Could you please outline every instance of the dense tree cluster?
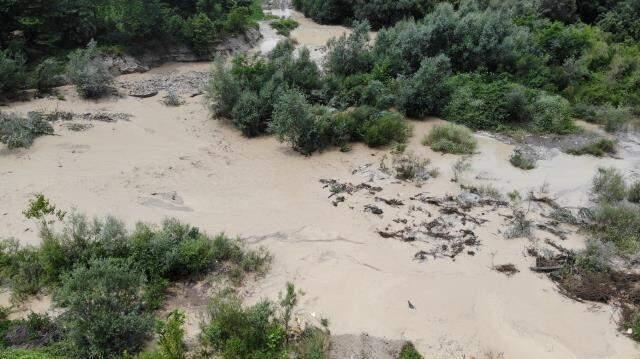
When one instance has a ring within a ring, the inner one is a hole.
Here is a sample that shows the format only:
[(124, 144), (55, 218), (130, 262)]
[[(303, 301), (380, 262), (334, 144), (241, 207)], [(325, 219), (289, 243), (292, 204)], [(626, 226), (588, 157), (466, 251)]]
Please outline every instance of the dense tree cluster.
[(355, 20), (368, 20), (375, 29), (387, 26), (392, 25), (398, 21), (407, 18), (421, 18), (430, 10), (437, 1), (433, 0), (294, 0), (293, 2), (295, 7), (306, 15), (321, 23), (346, 23)]
[(169, 44), (186, 44), (196, 53), (206, 55), (215, 43), (230, 35), (242, 33), (255, 24), (255, 18), (261, 14), (258, 2), (251, 0), (44, 0), (32, 1), (0, 0), (0, 97), (11, 96), (16, 90), (29, 86), (42, 90), (60, 83), (56, 77), (62, 70), (61, 61), (66, 61), (65, 55), (74, 49), (84, 47), (94, 39), (104, 50), (119, 53), (123, 51), (136, 52), (146, 49), (163, 49)]

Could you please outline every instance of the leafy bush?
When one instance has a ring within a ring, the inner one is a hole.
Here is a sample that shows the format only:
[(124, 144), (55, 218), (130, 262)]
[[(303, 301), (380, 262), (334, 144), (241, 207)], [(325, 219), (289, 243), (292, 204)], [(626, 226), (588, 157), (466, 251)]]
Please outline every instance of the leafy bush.
[(0, 49), (0, 99), (14, 96), (16, 91), (24, 87), (26, 78), (25, 71), (25, 60), (23, 56), (17, 55), (13, 55), (7, 50)]
[(32, 85), (41, 93), (47, 93), (54, 87), (61, 85), (63, 81), (61, 77), (63, 70), (62, 64), (53, 58), (48, 58), (37, 65), (33, 72), (31, 81)]
[[(67, 217), (63, 232), (56, 232), (49, 229), (49, 220), (43, 220), (41, 233), (42, 245), (38, 248), (21, 248), (13, 242), (4, 242), (0, 254), (0, 271), (4, 273), (14, 294), (32, 294), (44, 287), (57, 287), (63, 276), (77, 267), (86, 267), (96, 258), (115, 258), (125, 260), (130, 263), (133, 269), (144, 274), (148, 280), (147, 293), (162, 295), (162, 288), (166, 285), (167, 281), (201, 274), (218, 269), (224, 263), (231, 269), (237, 269), (238, 274), (260, 271), (266, 266), (270, 258), (263, 250), (253, 251), (246, 250), (239, 241), (223, 235), (212, 237), (200, 232), (198, 228), (183, 224), (174, 219), (165, 220), (159, 230), (139, 223), (131, 234), (126, 230), (123, 223), (112, 217), (90, 221), (84, 216), (74, 213)], [(148, 301), (159, 299), (151, 296)]]
[(253, 306), (246, 308), (242, 308), (240, 300), (230, 294), (223, 294), (213, 298), (208, 311), (208, 323), (202, 327), (201, 339), (204, 344), (211, 347), (214, 351), (221, 354), (225, 358), (249, 358), (253, 357), (274, 358), (282, 355), (287, 334), (282, 323), (275, 319), (276, 312), (275, 306), (267, 301), (263, 301)]
[(617, 41), (640, 41), (640, 26), (637, 21), (640, 16), (640, 3), (635, 0), (624, 0), (617, 3), (617, 4), (612, 10), (608, 12), (599, 20), (598, 25), (605, 30), (612, 33)]
[(640, 181), (635, 182), (629, 186), (628, 193), (628, 201), (633, 203), (640, 204)]
[(153, 327), (153, 317), (144, 311), (143, 292), (145, 279), (142, 273), (131, 269), (125, 261), (112, 259), (92, 260), (87, 267), (78, 267), (63, 277), (61, 287), (55, 292), (55, 299), (58, 304), (66, 308), (63, 319), (68, 337), (72, 342), (77, 355), (84, 357), (104, 357), (119, 356), (126, 351), (135, 353), (143, 346)]
[(238, 98), (240, 97), (241, 89), (240, 85), (229, 70), (225, 69), (223, 61), (216, 61), (211, 72), (211, 78), (206, 89), (207, 99), (210, 109), (214, 115), (231, 118), (232, 112)]
[(627, 192), (626, 184), (621, 173), (614, 168), (599, 168), (597, 173), (592, 182), (592, 192), (598, 202), (619, 202), (626, 198)]
[(423, 145), (429, 145), (434, 151), (447, 153), (460, 154), (471, 154), (476, 150), (477, 142), (472, 133), (469, 129), (463, 126), (454, 124), (446, 124), (434, 126), (428, 135), (422, 141)]
[(272, 28), (276, 29), (278, 34), (285, 36), (289, 36), (291, 32), (299, 26), (298, 22), (292, 19), (287, 18), (285, 19), (281, 19), (273, 20), (270, 24)]
[(422, 359), (423, 357), (415, 348), (412, 342), (406, 342), (402, 347), (401, 351), (399, 355), (399, 359)]
[(597, 157), (601, 157), (608, 154), (615, 154), (617, 141), (611, 139), (603, 138), (601, 139), (578, 148), (568, 150), (567, 153), (575, 155), (583, 155), (587, 154), (592, 155)]
[(328, 50), (325, 66), (327, 72), (342, 76), (346, 76), (364, 72), (371, 70), (373, 60), (371, 56), (369, 41), (369, 33), (370, 27), (368, 21), (355, 24), (353, 31), (349, 34), (344, 34), (340, 37), (331, 39), (327, 44)]
[(184, 100), (177, 94), (175, 90), (169, 90), (163, 100), (163, 102), (166, 106), (170, 106), (175, 107), (180, 106), (184, 104)]
[(451, 66), (449, 58), (442, 54), (436, 57), (423, 59), (420, 68), (411, 78), (400, 81), (400, 86), (398, 100), (398, 109), (407, 116), (419, 118), (429, 115), (439, 115), (447, 102), (449, 94), (449, 89), (446, 83), (451, 73)]
[(261, 117), (261, 104), (260, 100), (256, 94), (252, 92), (243, 92), (236, 104), (233, 108), (232, 113), (233, 122), (236, 127), (241, 130), (244, 135), (248, 137), (255, 137), (262, 133), (266, 130), (267, 124)]
[(321, 148), (317, 131), (315, 117), (309, 104), (303, 94), (296, 90), (291, 90), (284, 93), (274, 106), (273, 116), (269, 128), (276, 135), (280, 141), (289, 143), (295, 150), (307, 155)]
[(53, 134), (53, 127), (46, 121), (41, 113), (35, 112), (30, 112), (26, 118), (22, 118), (15, 114), (10, 114), (0, 113), (0, 142), (6, 144), (8, 148), (18, 148), (22, 147), (27, 148), (31, 146), (36, 138), (43, 135), (49, 135)]
[(592, 223), (590, 227), (594, 237), (604, 242), (609, 242), (614, 243), (621, 252), (631, 254), (636, 253), (640, 248), (640, 210), (637, 205), (623, 202), (614, 203), (606, 202), (596, 207), (594, 211)]
[(167, 315), (166, 321), (157, 321), (156, 330), (159, 336), (158, 345), (158, 350), (140, 353), (139, 358), (142, 359), (184, 359), (186, 356), (186, 346), (184, 342), (184, 337), (185, 331), (183, 327), (185, 323), (185, 316), (183, 312), (179, 310), (174, 310)]
[(544, 132), (550, 132), (563, 134), (573, 132), (577, 129), (570, 116), (571, 112), (569, 102), (565, 99), (559, 96), (546, 94), (542, 93), (537, 97), (533, 105), (533, 111), (532, 120), (536, 130)]
[(99, 59), (100, 52), (95, 41), (91, 41), (85, 49), (80, 49), (76, 50), (69, 55), (69, 61), (67, 65), (67, 75), (72, 83), (76, 86), (78, 94), (86, 98), (98, 98), (108, 93), (113, 81), (113, 76), (109, 71), (105, 63)]
[(392, 112), (385, 112), (380, 113), (362, 127), (362, 137), (365, 143), (371, 147), (377, 147), (389, 145), (393, 142), (402, 143), (406, 142), (410, 134), (410, 129), (405, 119), (400, 114)]
[(515, 150), (510, 158), (510, 163), (515, 167), (525, 170), (530, 170), (535, 168), (535, 159), (531, 158), (527, 155), (521, 151)]
[(604, 125), (606, 132), (614, 132), (621, 129), (625, 124), (631, 121), (634, 117), (629, 108), (623, 107), (616, 107), (609, 105), (595, 106), (591, 105), (579, 104), (574, 107), (574, 114), (579, 117), (589, 122)]

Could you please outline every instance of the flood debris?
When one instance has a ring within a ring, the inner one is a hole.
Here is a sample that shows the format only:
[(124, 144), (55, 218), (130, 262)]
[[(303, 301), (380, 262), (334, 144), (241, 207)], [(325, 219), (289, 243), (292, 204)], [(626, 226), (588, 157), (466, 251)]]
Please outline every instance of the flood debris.
[(383, 210), (378, 207), (374, 205), (365, 205), (364, 207), (364, 211), (367, 212), (369, 212), (376, 215), (380, 215), (383, 214)]
[(520, 272), (514, 264), (510, 263), (506, 264), (496, 265), (494, 265), (492, 269), (496, 271), (504, 274), (508, 277), (510, 277)]

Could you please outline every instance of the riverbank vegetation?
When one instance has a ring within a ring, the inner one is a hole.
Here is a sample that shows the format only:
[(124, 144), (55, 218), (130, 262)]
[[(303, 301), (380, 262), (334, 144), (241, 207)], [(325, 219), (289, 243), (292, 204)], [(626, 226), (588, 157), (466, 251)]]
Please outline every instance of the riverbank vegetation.
[(58, 77), (62, 74), (67, 54), (76, 49), (83, 48), (93, 40), (100, 44), (100, 52), (116, 54), (166, 51), (167, 47), (186, 45), (196, 54), (207, 55), (215, 44), (230, 36), (244, 33), (249, 28), (257, 26), (256, 20), (263, 16), (259, 2), (253, 0), (193, 1), (161, 0), (135, 0), (131, 1), (111, 0), (88, 1), (84, 0), (53, 0), (41, 2), (8, 1), (0, 4), (0, 98), (13, 97), (19, 89), (49, 87), (60, 84)]
[[(400, 10), (405, 16), (384, 24), (393, 26), (380, 29), (374, 41), (370, 39), (370, 29), (382, 26), (345, 3), (337, 1), (318, 2), (299, 0), (296, 5), (318, 21), (343, 23), (352, 18), (352, 32), (329, 41), (327, 55), (321, 70), (304, 50), (297, 56), (289, 43), (282, 43), (267, 60), (235, 60), (233, 68), (224, 70), (227, 79), (236, 82), (256, 82), (238, 86), (222, 86), (215, 76), (223, 70), (218, 69), (214, 76), (212, 89), (234, 88), (235, 96), (212, 91), (212, 106), (229, 110), (236, 104), (215, 104), (216, 96), (241, 99), (238, 112), (213, 111), (218, 115), (230, 118), (249, 136), (269, 132), (271, 108), (267, 99), (280, 99), (279, 93), (297, 91), (311, 107), (322, 108), (322, 112), (339, 113), (364, 106), (384, 111), (394, 109), (406, 117), (417, 118), (436, 116), (478, 130), (502, 131), (525, 130), (530, 132), (566, 134), (579, 131), (572, 118), (578, 116), (602, 124), (610, 131), (619, 130), (640, 112), (640, 92), (638, 86), (640, 75), (640, 46), (630, 35), (616, 36), (612, 27), (595, 20), (583, 21), (587, 10), (561, 10), (544, 3), (518, 1), (498, 2), (463, 1), (458, 4), (410, 1), (409, 9)], [(357, 3), (352, 6), (392, 6), (382, 1), (366, 5)], [(298, 79), (291, 69), (306, 73), (305, 81)], [(601, 9), (596, 19), (614, 16)], [(301, 151), (307, 154), (324, 146), (312, 146)], [(246, 132), (243, 122), (258, 123)], [(586, 153), (600, 153), (599, 148), (585, 149)], [(250, 116), (242, 110), (253, 106)], [(307, 124), (322, 122), (318, 116)], [(307, 112), (290, 113), (295, 118)], [(292, 143), (294, 148), (301, 149), (300, 144)]]
[[(140, 223), (130, 232), (121, 221), (111, 217), (91, 220), (80, 214), (64, 212), (58, 209), (43, 196), (38, 194), (30, 203), (24, 215), (40, 222), (41, 245), (37, 247), (22, 246), (10, 239), (0, 243), (0, 277), (3, 285), (11, 290), (15, 302), (33, 295), (51, 294), (56, 308), (60, 308), (63, 313), (55, 318), (34, 314), (22, 321), (9, 321), (3, 318), (0, 346), (22, 348), (31, 343), (55, 357), (111, 357), (138, 353), (151, 336), (154, 328), (154, 311), (160, 308), (166, 296), (165, 289), (174, 282), (188, 279), (195, 280), (212, 275), (224, 278), (231, 283), (239, 283), (247, 273), (262, 273), (269, 264), (270, 256), (263, 250), (248, 250), (239, 240), (223, 235), (209, 236), (198, 229), (173, 219), (166, 220), (158, 227)], [(55, 230), (55, 225), (63, 225), (62, 231)]]

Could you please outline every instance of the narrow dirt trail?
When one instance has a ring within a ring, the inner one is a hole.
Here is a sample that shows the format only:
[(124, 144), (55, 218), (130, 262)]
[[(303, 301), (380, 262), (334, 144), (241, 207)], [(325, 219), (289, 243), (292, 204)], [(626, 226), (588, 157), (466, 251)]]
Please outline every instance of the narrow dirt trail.
[[(23, 150), (0, 149), (0, 236), (18, 238), (23, 244), (38, 244), (35, 226), (20, 214), (33, 194), (42, 192), (61, 208), (74, 208), (89, 215), (115, 215), (133, 227), (135, 221), (158, 222), (167, 217), (176, 217), (212, 233), (223, 231), (244, 238), (249, 244), (266, 246), (275, 257), (270, 273), (248, 289), (247, 299), (250, 303), (264, 297), (275, 298), (288, 280), (307, 293), (301, 298), (300, 315), (329, 318), (333, 334), (368, 333), (373, 336), (413, 340), (426, 357), (441, 358), (480, 356), (485, 352), (504, 353), (504, 358), (630, 358), (638, 355), (638, 345), (616, 331), (615, 315), (611, 307), (580, 303), (562, 297), (546, 277), (528, 270), (534, 259), (525, 255), (525, 249), (550, 235), (536, 232), (537, 240), (503, 238), (506, 221), (499, 213), (487, 213), (488, 222), (474, 229), (481, 243), (474, 255), (423, 261), (412, 259), (420, 244), (382, 238), (376, 233), (382, 218), (365, 212), (356, 197), (334, 208), (319, 179), (329, 178), (357, 183), (364, 180), (351, 172), (366, 164), (376, 165), (389, 150), (373, 150), (357, 144), (349, 154), (333, 150), (309, 157), (300, 156), (270, 136), (248, 140), (224, 122), (210, 119), (202, 97), (185, 97), (186, 104), (177, 108), (163, 106), (160, 95), (145, 99), (129, 97), (108, 99), (95, 102), (80, 100), (69, 86), (61, 89), (67, 100), (44, 99), (12, 104), (2, 111), (63, 110), (77, 113), (103, 111), (131, 114), (130, 120), (110, 123), (95, 122), (89, 130), (75, 133), (56, 123), (56, 135), (37, 139), (33, 147)], [(637, 169), (638, 158), (604, 159), (556, 154), (528, 173), (512, 167), (507, 161), (514, 147), (477, 133), (480, 146), (464, 179), (471, 184), (492, 184), (504, 192), (516, 189), (524, 193), (548, 182), (549, 192), (565, 205), (585, 204), (591, 177), (598, 166), (615, 165), (627, 173)], [(440, 120), (413, 121), (414, 133), (407, 150), (429, 159), (442, 175), (418, 188), (410, 183), (395, 183), (385, 187), (380, 196), (404, 198), (425, 190), (436, 197), (460, 192), (451, 181), (451, 167), (459, 156), (435, 154), (420, 144), (421, 137)], [(208, 64), (169, 64), (147, 73), (121, 76), (120, 81), (139, 81), (162, 73), (206, 71)], [(319, 40), (304, 34), (308, 26), (318, 26), (305, 19), (293, 34), (300, 44), (318, 45)], [(514, 263), (521, 272), (510, 278), (491, 269), (492, 264)], [(582, 237), (573, 235), (566, 245), (581, 246)], [(395, 210), (385, 207), (384, 219), (390, 219)], [(344, 30), (336, 26), (330, 36)]]

